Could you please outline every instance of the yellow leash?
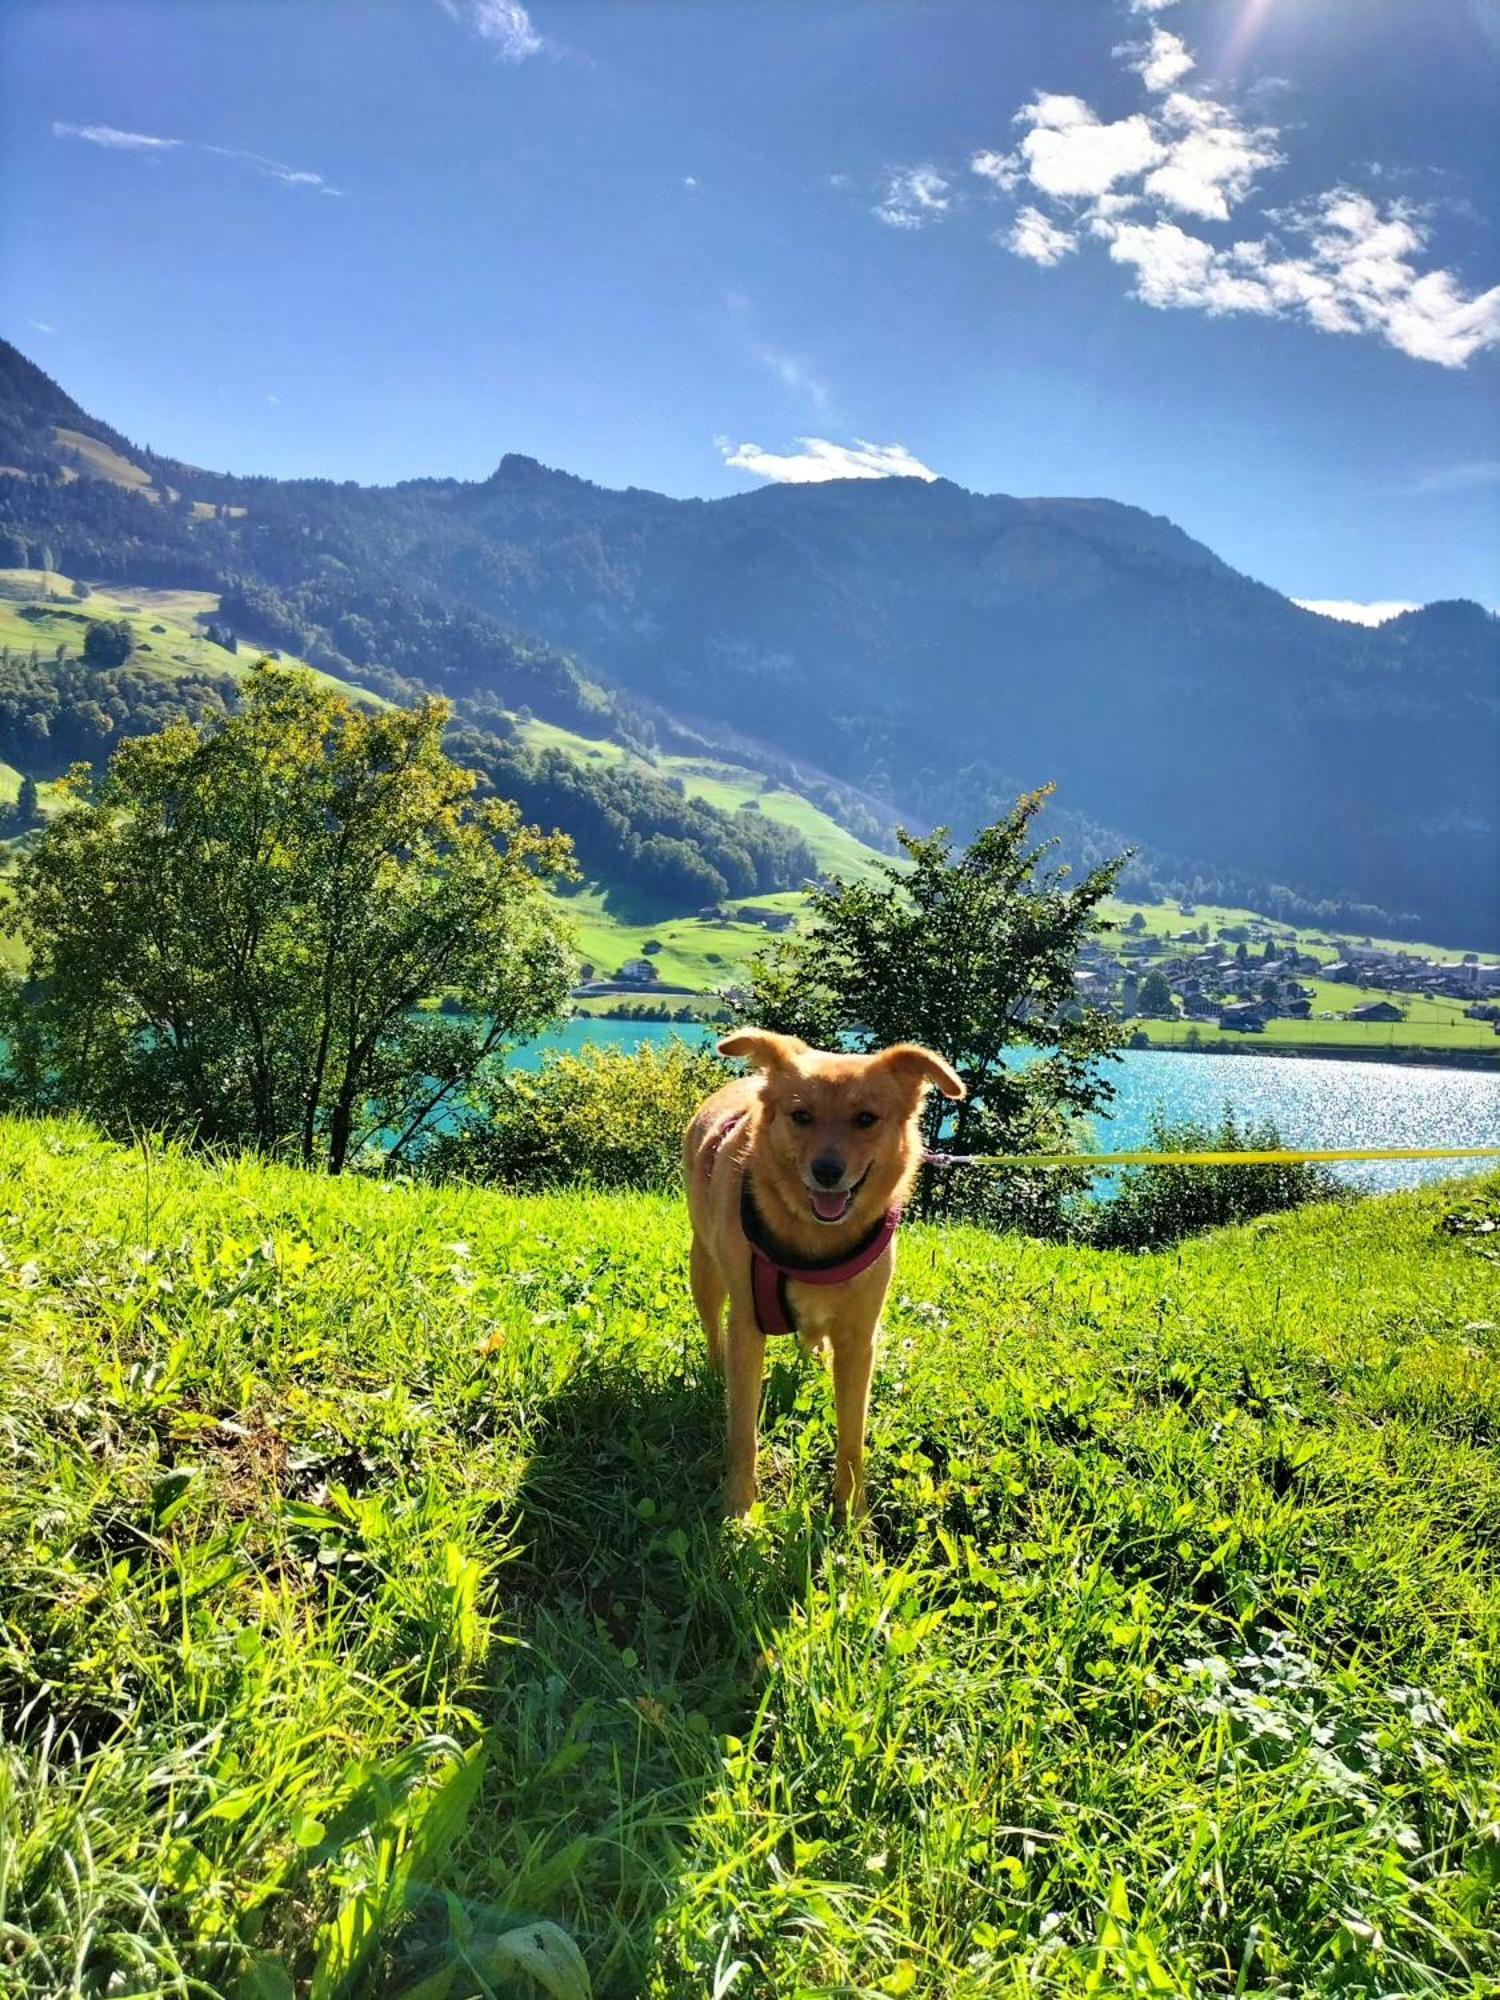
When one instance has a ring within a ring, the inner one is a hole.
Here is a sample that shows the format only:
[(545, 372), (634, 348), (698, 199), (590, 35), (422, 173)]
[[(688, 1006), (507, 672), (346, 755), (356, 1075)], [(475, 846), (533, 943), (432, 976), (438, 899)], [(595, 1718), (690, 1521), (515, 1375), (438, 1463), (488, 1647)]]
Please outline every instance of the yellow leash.
[(1059, 1153), (958, 1155), (931, 1151), (924, 1156), (927, 1164), (936, 1166), (993, 1166), (1017, 1168), (1087, 1167), (1110, 1168), (1129, 1165), (1172, 1166), (1222, 1166), (1393, 1161), (1428, 1161), (1500, 1158), (1500, 1145), (1450, 1148), (1348, 1149), (1160, 1153), (1140, 1150), (1092, 1154)]

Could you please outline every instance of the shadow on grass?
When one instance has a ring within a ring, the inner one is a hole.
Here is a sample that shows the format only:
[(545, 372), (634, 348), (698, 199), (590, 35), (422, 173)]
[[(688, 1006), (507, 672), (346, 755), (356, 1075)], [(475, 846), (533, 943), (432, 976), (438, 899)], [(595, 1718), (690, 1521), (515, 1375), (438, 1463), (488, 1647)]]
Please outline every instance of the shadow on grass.
[[(705, 1371), (651, 1375), (636, 1352), (593, 1359), (531, 1422), (534, 1450), (506, 1527), (521, 1555), (504, 1571), (502, 1628), (511, 1640), (499, 1653), (486, 1722), (491, 1739), (490, 1770), (452, 1871), (454, 1891), (477, 1935), (536, 1917), (558, 1922), (578, 1939), (600, 2000), (645, 1992), (695, 1819), (719, 1779), (724, 1735), (743, 1735), (755, 1715), (763, 1678), (762, 1653), (806, 1579), (833, 1524), (823, 1521), (768, 1544), (720, 1520), (721, 1385)], [(810, 1364), (788, 1355), (768, 1370), (767, 1417), (790, 1413), (806, 1386)]]
[(614, 920), (633, 925), (666, 922), (682, 916), (681, 904), (653, 889), (627, 883), (594, 884), (602, 893), (602, 902), (605, 913)]

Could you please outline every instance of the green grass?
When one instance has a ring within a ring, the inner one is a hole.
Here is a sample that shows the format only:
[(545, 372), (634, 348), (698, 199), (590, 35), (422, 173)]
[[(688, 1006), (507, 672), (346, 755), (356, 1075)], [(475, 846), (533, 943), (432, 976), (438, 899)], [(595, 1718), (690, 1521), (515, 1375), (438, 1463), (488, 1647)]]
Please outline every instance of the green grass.
[(70, 455), (76, 454), (83, 466), (72, 468), (82, 476), (87, 476), (134, 490), (154, 501), (160, 498), (145, 470), (103, 442), (87, 434), (63, 427), (55, 427), (54, 436), (57, 445)]
[(518, 725), (519, 736), (532, 749), (559, 749), (576, 762), (614, 765), (625, 762), (664, 778), (680, 779), (687, 794), (732, 813), (754, 800), (762, 813), (795, 829), (806, 838), (821, 871), (855, 879), (867, 879), (883, 858), (845, 829), (809, 799), (777, 785), (768, 791), (760, 774), (727, 761), (663, 753), (646, 760), (617, 744), (584, 738), (558, 726), (534, 720)]
[[(648, 897), (592, 882), (563, 900), (575, 925), (580, 956), (603, 976), (613, 974), (629, 958), (642, 956), (644, 944), (654, 939), (664, 947), (654, 958), (662, 982), (709, 994), (742, 975), (751, 957), (766, 947), (771, 934), (758, 924), (700, 918), (688, 911), (674, 911)], [(646, 761), (617, 743), (587, 739), (553, 724), (533, 720), (519, 725), (519, 734), (532, 749), (559, 749), (577, 762), (614, 765), (627, 762), (661, 777), (681, 779), (687, 793), (733, 813), (751, 799), (765, 815), (792, 826), (806, 837), (820, 870), (854, 880), (872, 876), (881, 857), (807, 799), (779, 787), (767, 792), (758, 773), (722, 761), (663, 754)], [(732, 906), (800, 913), (806, 908), (806, 893), (797, 890), (730, 899)]]
[[(1186, 1046), (1191, 1029), (1197, 1026), (1199, 1043), (1225, 1047), (1264, 1043), (1284, 1048), (1378, 1051), (1382, 1050), (1477, 1051), (1492, 1053), (1500, 1060), (1500, 1040), (1491, 1021), (1465, 1018), (1465, 1001), (1422, 996), (1308, 978), (1299, 982), (1312, 992), (1313, 1016), (1305, 1021), (1278, 1019), (1267, 1023), (1261, 1032), (1249, 1035), (1220, 1031), (1214, 1021), (1195, 1023), (1184, 1020), (1131, 1020), (1130, 1032), (1144, 1031), (1154, 1046)], [(1402, 1022), (1366, 1022), (1318, 1018), (1325, 1013), (1342, 1013), (1376, 1000), (1390, 1000), (1406, 1012)]]
[[(1375, 1052), (1381, 1051), (1484, 1052), (1500, 1054), (1500, 1040), (1488, 1022), (1388, 1023), (1280, 1019), (1268, 1022), (1262, 1031), (1248, 1035), (1219, 1030), (1216, 1023), (1141, 1019), (1128, 1022), (1129, 1034), (1143, 1033), (1152, 1045), (1166, 1048), (1192, 1046), (1223, 1048), (1262, 1045), (1280, 1050), (1296, 1049), (1315, 1055), (1319, 1050)], [(1194, 1026), (1199, 1030), (1196, 1044), (1189, 1040)]]
[[(627, 958), (642, 956), (645, 944), (654, 940), (664, 947), (651, 958), (663, 983), (708, 993), (733, 980), (755, 953), (764, 949), (772, 936), (761, 925), (739, 921), (719, 922), (664, 910), (659, 915), (649, 915), (650, 900), (588, 884), (558, 899), (574, 927), (580, 957), (603, 977), (615, 973)], [(768, 896), (749, 899), (757, 908), (800, 907), (806, 899), (795, 893), (782, 897)]]
[[(203, 636), (195, 621), (215, 615), (219, 600), (213, 593), (140, 589), (128, 585), (95, 587), (84, 601), (72, 598), (72, 580), (56, 572), (0, 568), (0, 644), (25, 655), (34, 648), (46, 659), (62, 644), (69, 659), (81, 658), (87, 621), (124, 618), (133, 630), (137, 649), (130, 668), (174, 679), (190, 674), (243, 676), (261, 655), (249, 645), (234, 654)], [(282, 664), (307, 669), (324, 686), (367, 705), (386, 706), (384, 698), (312, 667), (294, 655), (282, 654)], [(23, 608), (46, 607), (47, 615), (37, 619), (20, 615)]]
[[(1265, 927), (1279, 939), (1293, 940), (1298, 949), (1331, 964), (1343, 956), (1338, 945), (1328, 942), (1328, 934), (1316, 927), (1294, 926), (1244, 908), (1206, 904), (1192, 906), (1192, 915), (1183, 915), (1176, 902), (1152, 905), (1107, 898), (1100, 906), (1102, 915), (1121, 929), (1112, 942), (1117, 946), (1124, 941), (1124, 927), (1135, 914), (1140, 914), (1146, 935), (1169, 940), (1182, 930), (1194, 930), (1207, 923), (1212, 941), (1217, 942), (1218, 929), (1245, 926)], [(1408, 939), (1367, 938), (1347, 932), (1338, 933), (1345, 939), (1378, 949), (1454, 959), (1471, 949), (1486, 957), (1494, 955), (1471, 945), (1419, 943)]]
[(686, 1295), (681, 1205), (656, 1198), (432, 1192), (117, 1149), (62, 1123), (0, 1130), (0, 1990), (15, 1996), (229, 1992), (284, 1995), (364, 1933), (381, 1935), (360, 1991), (398, 1994), (433, 1964), (458, 1967), (449, 1995), (537, 1989), (464, 1971), (507, 1924), (549, 1917), (576, 1938), (600, 1996), (934, 1996), (1494, 1994), (1500, 1955), (1500, 1333), (1494, 1236), (1444, 1230), (1455, 1207), (1500, 1213), (1500, 1180), (1298, 1213), (1138, 1259), (916, 1229), (904, 1240), (872, 1415), (872, 1519), (845, 1533), (826, 1514), (833, 1445), (827, 1388), (815, 1366), (778, 1349), (767, 1386), (764, 1506), (748, 1532), (716, 1520), (720, 1416)]

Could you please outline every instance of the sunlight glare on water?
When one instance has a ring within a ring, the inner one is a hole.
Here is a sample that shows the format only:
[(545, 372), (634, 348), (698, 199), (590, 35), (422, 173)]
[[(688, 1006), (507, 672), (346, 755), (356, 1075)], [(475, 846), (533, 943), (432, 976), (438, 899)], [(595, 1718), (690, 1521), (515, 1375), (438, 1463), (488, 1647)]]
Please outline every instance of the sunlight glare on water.
[[(1100, 1150), (1130, 1150), (1149, 1143), (1152, 1113), (1158, 1109), (1169, 1122), (1216, 1123), (1227, 1104), (1242, 1122), (1272, 1121), (1288, 1148), (1450, 1147), (1466, 1144), (1500, 1145), (1500, 1074), (1435, 1066), (1254, 1055), (1222, 1055), (1130, 1050), (1108, 1068), (1117, 1092), (1112, 1107), (1093, 1122)], [(707, 1029), (578, 1017), (518, 1053), (514, 1060), (533, 1067), (547, 1049), (577, 1049), (587, 1041), (627, 1049), (678, 1034), (691, 1041), (707, 1037)], [(1355, 1186), (1378, 1192), (1497, 1168), (1495, 1161), (1352, 1163), (1333, 1170)]]

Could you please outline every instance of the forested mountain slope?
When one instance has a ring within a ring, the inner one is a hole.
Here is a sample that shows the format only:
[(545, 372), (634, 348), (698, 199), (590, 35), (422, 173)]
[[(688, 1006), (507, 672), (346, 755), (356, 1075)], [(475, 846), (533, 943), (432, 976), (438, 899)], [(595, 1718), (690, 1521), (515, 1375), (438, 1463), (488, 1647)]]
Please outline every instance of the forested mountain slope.
[(1105, 500), (1026, 500), (904, 480), (771, 488), (712, 503), (602, 488), (511, 455), (482, 483), (422, 479), (387, 489), (213, 475), (126, 445), (11, 349), (0, 354), (1, 559), (23, 542), (76, 574), (216, 588), (250, 638), (281, 643), (380, 685), (382, 672), (536, 712), (590, 734), (649, 727), (733, 733), (830, 773), (846, 792), (913, 819), (973, 825), (1019, 789), (1055, 778), (1064, 806), (1153, 850), (1184, 879), (1202, 874), (1243, 896), (1285, 885), (1310, 899), (1372, 905), (1434, 933), (1500, 940), (1500, 621), (1473, 604), (1433, 605), (1374, 630), (1322, 619), (1232, 569), (1169, 522)]

